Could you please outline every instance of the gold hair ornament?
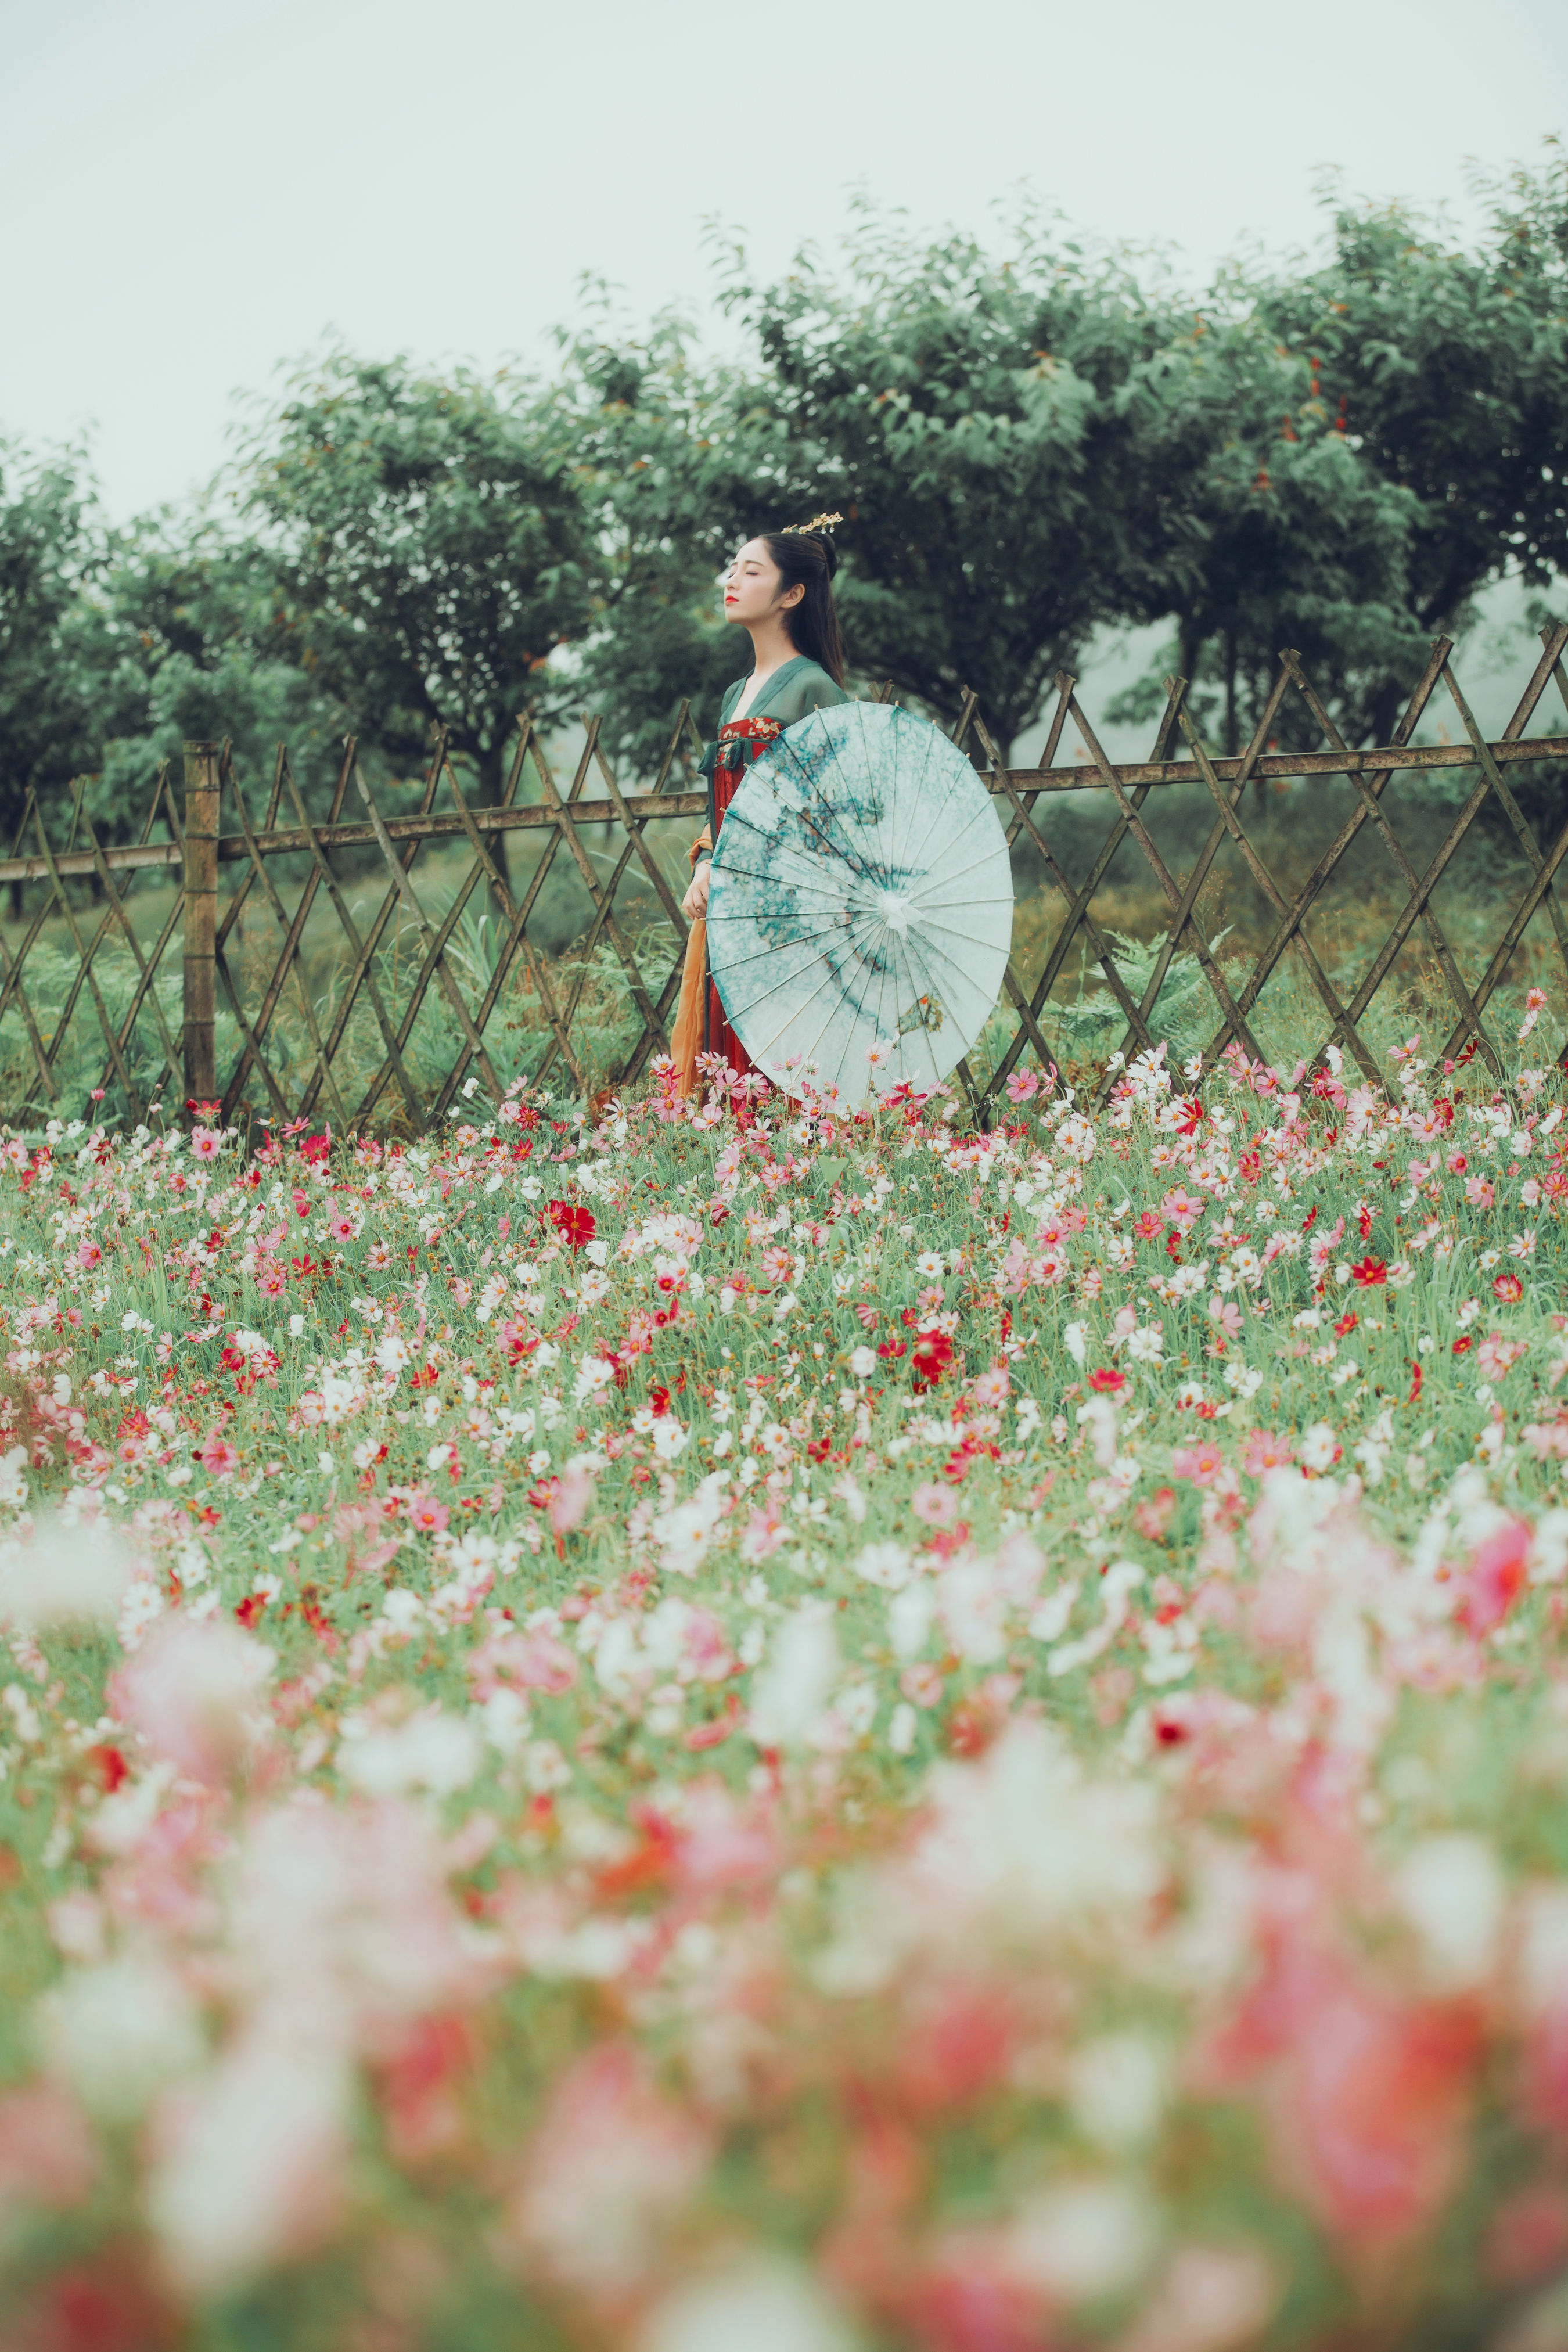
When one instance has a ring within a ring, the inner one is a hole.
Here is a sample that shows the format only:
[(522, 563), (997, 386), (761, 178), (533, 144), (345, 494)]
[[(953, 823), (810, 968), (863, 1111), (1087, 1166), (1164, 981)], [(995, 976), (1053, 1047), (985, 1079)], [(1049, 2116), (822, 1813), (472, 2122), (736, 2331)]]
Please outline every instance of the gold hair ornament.
[(842, 513), (833, 512), (816, 515), (808, 521), (799, 525), (786, 527), (784, 535), (806, 535), (828, 529), (843, 520)]

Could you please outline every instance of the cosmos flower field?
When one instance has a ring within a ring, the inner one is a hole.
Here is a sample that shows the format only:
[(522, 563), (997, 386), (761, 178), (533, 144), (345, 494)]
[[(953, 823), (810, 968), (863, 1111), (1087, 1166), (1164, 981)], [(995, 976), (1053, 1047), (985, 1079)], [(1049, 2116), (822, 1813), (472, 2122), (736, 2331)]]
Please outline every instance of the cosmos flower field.
[(971, 1131), (955, 1100), (891, 1089), (868, 1115), (723, 1087), (570, 1109), (520, 1090), (409, 1146), (291, 1133), (248, 1155), (216, 1126), (122, 1136), (71, 1121), (0, 1158), (0, 2314), (19, 2352), (1221, 2352), (1221, 2347), (1568, 2347), (1568, 1412), (1563, 1085), (1531, 999), (1504, 1085), (1479, 1060), (1432, 1066), (1413, 1037), (1374, 1090), (1352, 1072), (1131, 1065), (1099, 1112), (1055, 1076), (1020, 1075), (992, 1132)]

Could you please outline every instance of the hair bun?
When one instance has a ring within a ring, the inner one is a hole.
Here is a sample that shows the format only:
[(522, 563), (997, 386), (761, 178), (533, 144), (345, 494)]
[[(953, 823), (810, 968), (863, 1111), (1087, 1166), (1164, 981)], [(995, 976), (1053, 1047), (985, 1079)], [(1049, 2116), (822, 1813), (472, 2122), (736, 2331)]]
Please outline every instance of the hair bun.
[(831, 535), (832, 527), (844, 520), (841, 513), (835, 511), (816, 514), (805, 523), (786, 527), (782, 536), (809, 538), (822, 549), (829, 580), (836, 574), (838, 560), (836, 544)]
[(810, 539), (822, 549), (828, 576), (830, 581), (836, 574), (838, 564), (837, 546), (829, 531), (824, 529), (816, 529), (807, 527), (800, 535)]

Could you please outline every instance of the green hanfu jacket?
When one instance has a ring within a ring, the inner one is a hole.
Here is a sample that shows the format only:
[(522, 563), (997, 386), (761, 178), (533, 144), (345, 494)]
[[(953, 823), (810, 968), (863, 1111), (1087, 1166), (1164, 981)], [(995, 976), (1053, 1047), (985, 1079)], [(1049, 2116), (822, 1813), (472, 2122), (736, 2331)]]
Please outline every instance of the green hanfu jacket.
[[(815, 709), (843, 704), (852, 698), (823, 668), (805, 656), (797, 656), (776, 670), (744, 715), (748, 718), (770, 718), (787, 728)], [(714, 801), (713, 772), (718, 738), (707, 746), (700, 767), (707, 782), (709, 838), (717, 839), (718, 828)], [(720, 728), (729, 721), (748, 681), (742, 677), (727, 688), (721, 708)], [(765, 742), (744, 744), (746, 763), (768, 748)]]

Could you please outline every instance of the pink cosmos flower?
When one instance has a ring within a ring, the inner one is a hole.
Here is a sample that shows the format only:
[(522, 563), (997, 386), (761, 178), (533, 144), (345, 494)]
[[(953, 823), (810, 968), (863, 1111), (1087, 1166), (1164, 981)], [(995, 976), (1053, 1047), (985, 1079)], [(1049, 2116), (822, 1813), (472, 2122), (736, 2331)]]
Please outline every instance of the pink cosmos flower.
[(1489, 1210), (1494, 1204), (1494, 1186), (1489, 1180), (1477, 1176), (1468, 1179), (1465, 1187), (1466, 1197), (1470, 1205), (1482, 1210)]
[(1506, 1272), (1498, 1274), (1492, 1284), (1493, 1294), (1501, 1304), (1515, 1304), (1520, 1302), (1523, 1296), (1523, 1283), (1517, 1275)]
[(1241, 1465), (1247, 1475), (1258, 1478), (1270, 1469), (1287, 1465), (1293, 1460), (1293, 1449), (1287, 1439), (1263, 1429), (1255, 1429), (1247, 1434)]
[(1038, 1092), (1039, 1083), (1037, 1074), (1031, 1070), (1016, 1070), (1006, 1082), (1006, 1091), (1009, 1100), (1016, 1105), (1020, 1105), (1031, 1099)]
[(957, 1517), (959, 1506), (956, 1496), (951, 1490), (930, 1482), (917, 1487), (910, 1499), (910, 1507), (916, 1517), (928, 1525), (941, 1527), (951, 1524)]
[(928, 1662), (918, 1662), (905, 1669), (900, 1677), (900, 1686), (902, 1696), (915, 1705), (923, 1708), (932, 1707), (940, 1702), (944, 1689), (943, 1677), (936, 1665)]
[(1163, 1196), (1161, 1206), (1164, 1218), (1184, 1236), (1190, 1232), (1204, 1213), (1204, 1202), (1178, 1184)]
[(1529, 1525), (1521, 1519), (1512, 1519), (1481, 1542), (1475, 1552), (1458, 1613), (1461, 1623), (1477, 1638), (1493, 1630), (1505, 1617), (1525, 1587), (1527, 1561), (1532, 1535)]
[(209, 1160), (216, 1156), (221, 1147), (221, 1138), (211, 1129), (198, 1129), (191, 1135), (190, 1149), (194, 1157), (200, 1160)]
[(223, 1478), (233, 1475), (239, 1468), (240, 1457), (236, 1448), (221, 1434), (216, 1433), (209, 1437), (201, 1451), (200, 1459), (210, 1476)]
[(426, 1492), (420, 1492), (411, 1497), (408, 1507), (409, 1522), (416, 1533), (433, 1536), (445, 1530), (450, 1516), (447, 1507)]
[(574, 1529), (584, 1517), (593, 1494), (593, 1476), (585, 1465), (573, 1465), (566, 1468), (555, 1483), (548, 1507), (548, 1514), (553, 1532), (561, 1535)]
[(352, 1218), (346, 1213), (339, 1212), (329, 1218), (327, 1227), (329, 1237), (340, 1245), (345, 1244), (353, 1238), (354, 1227)]
[(95, 1266), (101, 1261), (103, 1254), (98, 1242), (84, 1239), (78, 1246), (78, 1262), (83, 1269), (89, 1269)]
[(1505, 1338), (1500, 1331), (1493, 1331), (1481, 1339), (1478, 1353), (1478, 1367), (1484, 1380), (1494, 1381), (1506, 1375), (1514, 1364), (1528, 1352), (1528, 1342)]
[(1221, 1448), (1212, 1440), (1204, 1440), (1194, 1445), (1174, 1450), (1172, 1458), (1172, 1474), (1204, 1487), (1212, 1486), (1225, 1467), (1225, 1456)]

